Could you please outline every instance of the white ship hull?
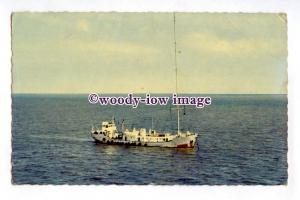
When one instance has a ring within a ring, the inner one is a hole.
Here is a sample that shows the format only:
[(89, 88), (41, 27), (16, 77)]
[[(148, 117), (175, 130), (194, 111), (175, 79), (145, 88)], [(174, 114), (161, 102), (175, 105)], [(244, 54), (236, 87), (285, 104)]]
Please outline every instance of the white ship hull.
[(126, 130), (123, 132), (118, 132), (114, 122), (103, 122), (101, 130), (97, 130), (91, 129), (91, 135), (95, 142), (106, 144), (115, 145), (131, 145), (136, 146), (159, 147), (182, 148), (192, 148), (195, 146), (197, 139), (197, 134), (189, 132), (182, 133), (174, 135), (169, 133), (158, 133), (152, 129), (148, 132), (144, 129), (138, 129), (140, 130), (133, 129), (132, 131)]
[(91, 133), (91, 135), (95, 141), (96, 142), (105, 144), (116, 145), (126, 145), (139, 146), (158, 147), (180, 148), (192, 148), (195, 146), (197, 137), (196, 135), (184, 136), (185, 137), (181, 136), (174, 137), (174, 139), (170, 141), (166, 142), (166, 141), (159, 142), (135, 141), (128, 141), (121, 139), (113, 139), (106, 136), (94, 133)]

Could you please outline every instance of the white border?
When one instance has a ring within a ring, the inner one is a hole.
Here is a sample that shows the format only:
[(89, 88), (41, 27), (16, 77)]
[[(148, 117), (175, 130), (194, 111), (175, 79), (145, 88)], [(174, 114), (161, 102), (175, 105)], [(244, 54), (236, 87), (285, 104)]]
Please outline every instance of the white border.
[[(264, 1), (258, 0), (220, 0), (216, 1), (210, 0), (99, 0), (92, 0), (88, 1), (82, 0), (38, 0), (40, 1), (28, 0), (21, 1), (15, 0), (3, 0), (0, 4), (0, 108), (0, 192), (2, 199), (75, 199), (102, 198), (130, 199), (134, 198), (153, 199), (161, 198), (174, 199), (257, 199), (270, 199), (274, 200), (281, 199), (299, 199), (299, 153), (300, 144), (299, 139), (300, 130), (299, 125), (300, 105), (296, 103), (300, 98), (299, 87), (299, 83), (300, 79), (299, 75), (300, 35), (300, 3), (296, 0), (268, 0)], [(288, 87), (289, 107), (288, 137), (289, 149), (288, 153), (289, 173), (288, 186), (198, 186), (194, 187), (188, 186), (174, 186), (170, 187), (160, 186), (124, 186), (120, 187), (114, 186), (15, 186), (11, 185), (11, 166), (10, 162), (11, 156), (11, 100), (10, 95), (11, 71), (10, 30), (10, 15), (12, 11), (112, 11), (143, 12), (148, 11), (161, 12), (166, 11), (207, 12), (284, 12), (288, 14), (288, 65), (289, 83)]]

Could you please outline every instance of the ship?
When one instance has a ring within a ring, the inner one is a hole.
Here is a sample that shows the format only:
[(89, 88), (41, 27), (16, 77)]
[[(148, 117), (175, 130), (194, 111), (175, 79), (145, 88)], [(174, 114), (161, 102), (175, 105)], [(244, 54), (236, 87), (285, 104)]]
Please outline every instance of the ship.
[[(96, 143), (100, 143), (112, 145), (130, 145), (134, 146), (157, 147), (182, 148), (191, 148), (195, 147), (197, 140), (198, 134), (193, 132), (188, 131), (184, 132), (180, 130), (180, 110), (182, 110), (179, 105), (176, 106), (177, 114), (177, 133), (164, 132), (157, 132), (156, 130), (150, 129), (148, 131), (144, 128), (128, 130), (123, 127), (124, 123), (122, 121), (122, 129), (120, 132), (117, 128), (116, 123), (114, 118), (109, 121), (103, 121), (98, 129), (92, 127), (91, 134), (92, 137)], [(175, 12), (173, 13), (174, 29), (174, 52), (175, 54), (174, 59), (176, 79), (176, 95), (178, 91), (178, 77), (177, 60), (176, 35), (176, 31), (175, 27), (176, 23)]]

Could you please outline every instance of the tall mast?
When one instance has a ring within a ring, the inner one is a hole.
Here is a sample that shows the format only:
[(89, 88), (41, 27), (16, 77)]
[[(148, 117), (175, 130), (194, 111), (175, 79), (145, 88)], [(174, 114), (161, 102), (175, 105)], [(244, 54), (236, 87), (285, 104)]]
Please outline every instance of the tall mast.
[(153, 115), (151, 119), (152, 121), (152, 125), (151, 123), (152, 127), (151, 125), (151, 130), (153, 130)]
[[(173, 12), (174, 29), (174, 58), (175, 69), (176, 79), (176, 95), (178, 92), (178, 76), (177, 59), (177, 52), (176, 35), (176, 25), (175, 27), (176, 23), (175, 12)], [(179, 136), (180, 132), (180, 112), (179, 105), (176, 106), (177, 110), (177, 133)]]
[(177, 64), (177, 51), (176, 36), (176, 23), (175, 12), (173, 12), (173, 17), (174, 27), (173, 25), (174, 31), (173, 29), (174, 37), (174, 62), (175, 66), (176, 80), (176, 94), (178, 91), (178, 80), (177, 71), (178, 73)]

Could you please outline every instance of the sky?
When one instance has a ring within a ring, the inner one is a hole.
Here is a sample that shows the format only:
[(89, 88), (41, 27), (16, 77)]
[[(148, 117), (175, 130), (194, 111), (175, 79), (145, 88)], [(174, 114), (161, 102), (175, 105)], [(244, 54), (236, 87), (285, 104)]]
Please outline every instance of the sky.
[[(175, 93), (174, 36), (173, 13), (99, 13), (95, 12), (87, 13), (58, 13), (52, 12), (46, 13), (15, 12), (12, 16), (12, 93), (113, 93)], [(287, 94), (287, 20), (285, 15), (281, 14), (210, 13), (176, 13), (176, 27), (178, 82), (178, 93), (228, 94)]]

